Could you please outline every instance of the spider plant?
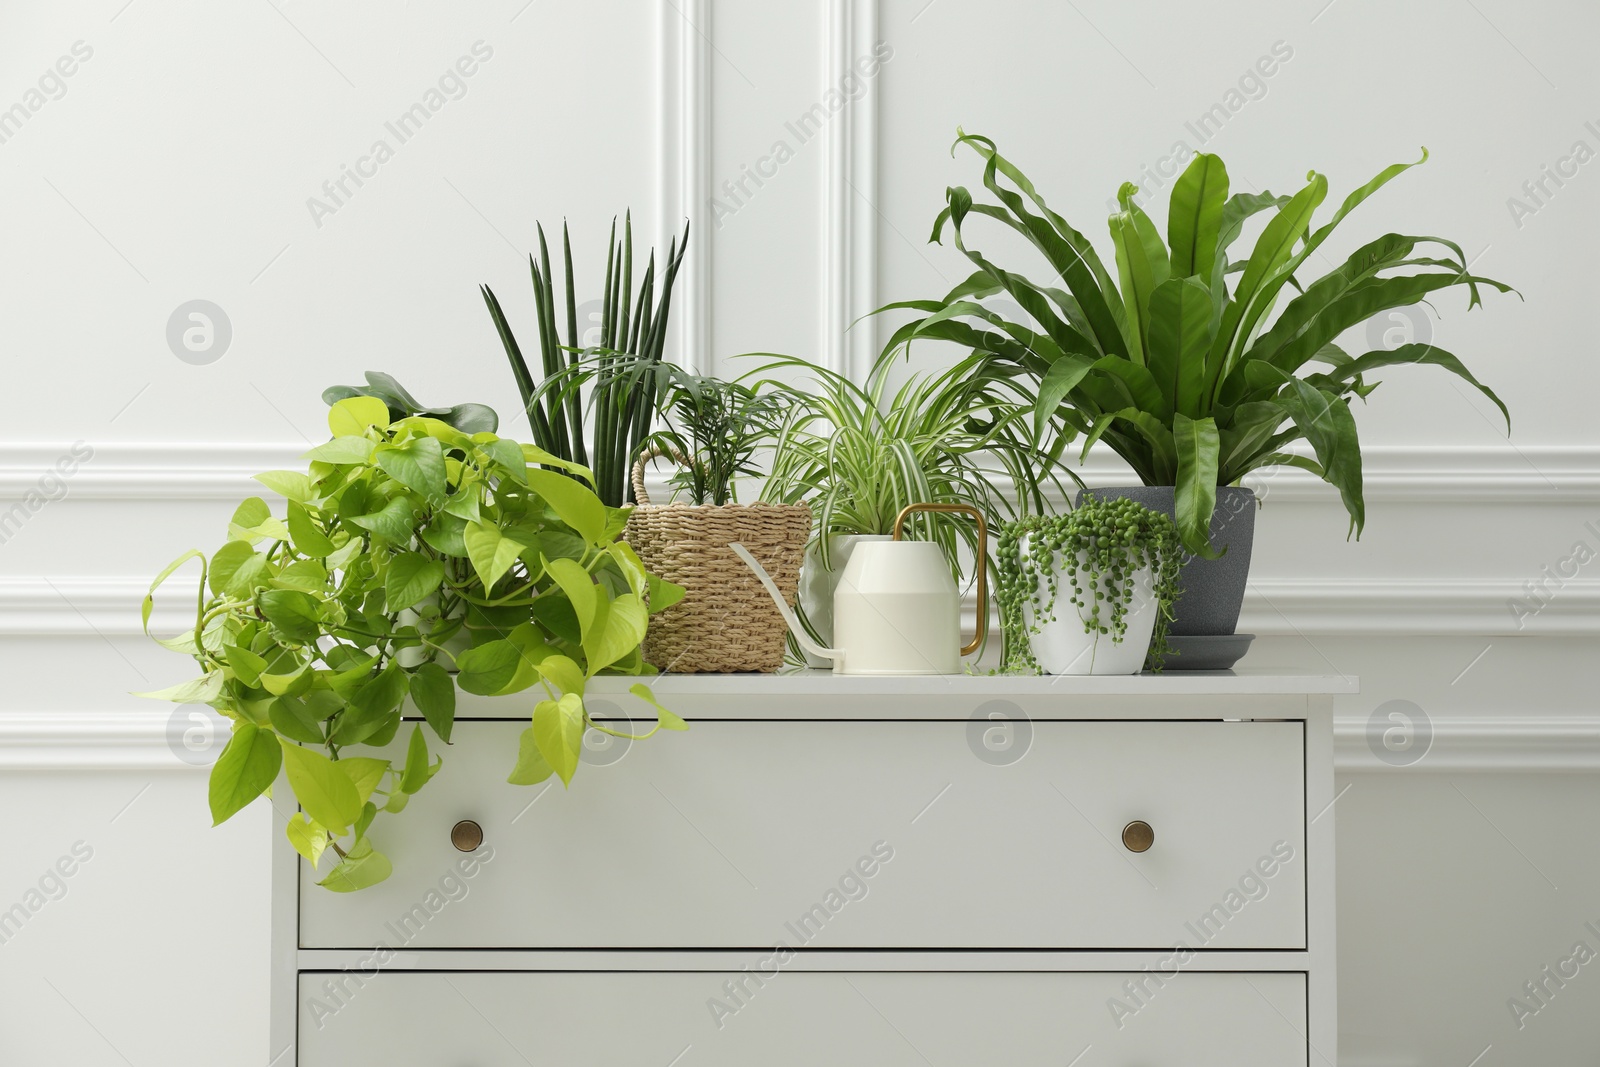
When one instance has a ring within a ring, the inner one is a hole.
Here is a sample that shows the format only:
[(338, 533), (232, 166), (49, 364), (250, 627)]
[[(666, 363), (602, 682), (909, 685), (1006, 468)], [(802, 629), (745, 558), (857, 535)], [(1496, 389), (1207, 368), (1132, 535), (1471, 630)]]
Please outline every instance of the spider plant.
[[(722, 505), (737, 501), (735, 479), (761, 473), (751, 462), (755, 451), (772, 441), (793, 399), (789, 392), (758, 392), (740, 383), (694, 374), (670, 364), (660, 364), (655, 375), (661, 387), (659, 410), (666, 427), (647, 437), (643, 447), (677, 459), (684, 467), (669, 480), (676, 490), (686, 492), (692, 505)], [(627, 374), (626, 365), (616, 369)]]
[[(893, 345), (875, 362), (863, 384), (795, 357), (774, 356), (740, 380), (757, 379), (754, 389), (787, 394), (793, 401), (775, 436), (772, 464), (762, 496), (766, 501), (792, 503), (807, 497), (817, 519), (814, 537), (824, 566), (831, 569), (830, 540), (834, 534), (889, 534), (901, 509), (915, 502), (969, 503), (994, 521), (1022, 511), (1044, 511), (1047, 487), (1062, 491), (1053, 457), (1040, 451), (1031, 424), (1030, 394), (1013, 381), (981, 374), (986, 356), (972, 355), (940, 373), (915, 374), (891, 390), (891, 372), (898, 353)], [(958, 536), (972, 549), (976, 532), (963, 523), (926, 522), (934, 516), (913, 515), (920, 536), (939, 542), (959, 579)], [(766, 376), (780, 370), (803, 372), (799, 382), (788, 382)]]
[[(673, 286), (687, 245), (689, 226), (670, 243), (657, 294), (657, 266), (652, 252), (637, 291), (633, 289), (633, 241), (630, 212), (625, 215), (623, 241), (617, 242), (615, 218), (610, 233), (597, 346), (581, 349), (574, 272), (568, 228), (564, 222), (562, 236), (565, 283), (565, 344), (557, 320), (557, 302), (548, 248), (542, 225), (538, 227), (539, 255), (529, 257), (537, 320), (541, 378), (532, 373), (496, 296), (486, 284), (480, 288), (512, 368), (536, 445), (561, 459), (592, 468), (595, 490), (607, 507), (632, 502), (628, 476), (630, 464), (649, 433), (656, 407), (658, 382), (653, 370), (660, 364), (667, 333)], [(628, 374), (601, 373), (613, 363), (626, 363), (634, 369)], [(592, 369), (582, 367), (586, 353), (597, 357)], [(592, 414), (592, 424), (586, 434), (586, 406)], [(592, 386), (587, 406), (580, 390)]]
[[(999, 203), (978, 202), (966, 188), (951, 187), (930, 239), (939, 242), (948, 223), (957, 248), (979, 269), (942, 299), (889, 304), (926, 313), (898, 330), (894, 344), (925, 336), (950, 340), (989, 356), (994, 374), (1023, 376), (1037, 383), (1036, 418), (1058, 417), (1083, 436), (1083, 452), (1102, 439), (1149, 485), (1174, 486), (1177, 524), (1187, 550), (1214, 558), (1207, 536), (1218, 485), (1232, 484), (1256, 468), (1289, 464), (1311, 471), (1338, 489), (1357, 536), (1365, 523), (1360, 448), (1349, 398), (1365, 398), (1379, 383), (1365, 376), (1389, 365), (1432, 363), (1473, 384), (1509, 418), (1505, 404), (1452, 354), (1431, 344), (1410, 344), (1353, 357), (1333, 343), (1345, 332), (1387, 309), (1410, 306), (1447, 287), (1465, 285), (1471, 308), (1481, 304), (1479, 285), (1510, 291), (1504, 284), (1472, 274), (1458, 244), (1442, 238), (1388, 233), (1360, 247), (1338, 267), (1304, 285), (1297, 276), (1340, 223), (1369, 196), (1416, 163), (1392, 165), (1349, 195), (1327, 223), (1313, 229), (1313, 215), (1328, 193), (1327, 179), (1315, 171), (1293, 196), (1229, 192), (1228, 172), (1218, 156), (1198, 155), (1174, 185), (1170, 199), (1165, 242), (1151, 218), (1132, 200), (1137, 187), (1124, 183), (1110, 224), (1116, 281), (1085, 236), (1052, 211), (1027, 177), (997, 152), (994, 141), (959, 131), (956, 143), (973, 149), (984, 162), (983, 186)], [(999, 267), (966, 240), (973, 217), (997, 222), (1021, 234), (1041, 253), (1064, 290)], [(1272, 212), (1248, 256), (1235, 262), (1228, 256), (1248, 217)], [(983, 301), (1003, 292), (1023, 308), (1031, 322), (1013, 323)], [(1312, 456), (1285, 451), (1303, 438)], [(1296, 292), (1273, 318), (1287, 286)]]

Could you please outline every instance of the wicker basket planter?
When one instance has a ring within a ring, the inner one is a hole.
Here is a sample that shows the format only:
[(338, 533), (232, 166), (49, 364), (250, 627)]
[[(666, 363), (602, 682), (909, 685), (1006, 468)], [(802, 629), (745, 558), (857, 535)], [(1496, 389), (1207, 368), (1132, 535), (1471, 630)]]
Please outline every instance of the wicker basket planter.
[(801, 561), (811, 528), (811, 512), (805, 505), (743, 504), (714, 505), (650, 504), (643, 482), (644, 463), (653, 455), (645, 454), (633, 467), (633, 484), (637, 503), (623, 534), (650, 573), (686, 588), (682, 601), (651, 617), (643, 648), (644, 659), (666, 673), (773, 672), (782, 665), (788, 636), (784, 621), (753, 573), (727, 546), (740, 542), (759, 560), (792, 605), (796, 597)]

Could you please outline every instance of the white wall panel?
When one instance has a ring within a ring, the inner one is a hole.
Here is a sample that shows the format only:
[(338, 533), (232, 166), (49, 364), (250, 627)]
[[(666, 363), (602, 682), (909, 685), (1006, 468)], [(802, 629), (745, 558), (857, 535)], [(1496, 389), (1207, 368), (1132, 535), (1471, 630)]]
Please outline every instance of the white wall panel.
[(267, 1038), (268, 915), (267, 814), (264, 807), (247, 811), (220, 829), (210, 828), (204, 772), (162, 773), (143, 767), (111, 771), (103, 766), (94, 771), (42, 773), (8, 769), (0, 777), (0, 801), (9, 813), (4, 861), (0, 861), (0, 910), (27, 909), (0, 930), (0, 998), (5, 1004), (5, 1025), (0, 1028), (0, 1059), (9, 1064), (68, 1063), (85, 1067), (125, 1067), (129, 1063), (260, 1065)]
[(822, 179), (827, 152), (828, 122), (818, 125), (811, 111), (825, 94), (823, 52), (828, 29), (825, 3), (752, 5), (724, 0), (714, 3), (714, 47), (710, 67), (713, 125), (708, 188), (696, 224), (713, 249), (714, 325), (707, 369), (736, 376), (751, 366), (728, 358), (744, 352), (777, 351), (817, 359), (823, 345), (818, 312), (823, 258)]
[[(15, 34), (6, 14), (6, 97), (20, 98), (28, 80), (81, 39), (93, 49), (59, 101), (50, 101), (1, 146), (0, 193), (8, 204), (8, 254), (0, 264), (0, 320), (5, 322), (10, 390), (42, 401), (16, 410), (7, 436), (137, 440), (296, 439), (321, 435), (321, 387), (390, 369), (427, 401), (483, 400), (510, 411), (515, 393), (476, 284), (494, 285), (515, 325), (532, 327), (526, 259), (540, 221), (558, 237), (563, 216), (571, 219), (579, 268), (597, 294), (603, 279), (605, 227), (631, 204), (646, 247), (655, 233), (661, 162), (657, 160), (658, 5), (637, 0), (558, 5), (507, 0), (487, 5), (262, 3), (241, 9), (196, 2), (27, 6), (36, 12)], [(169, 351), (165, 327), (174, 308), (196, 297), (216, 302), (233, 324), (229, 349), (207, 366), (189, 366)], [(306, 203), (369, 155), (379, 140), (394, 154), (358, 187), (348, 180), (334, 213), (314, 218)], [(487, 58), (435, 100), (427, 94), (479, 42)], [(440, 104), (404, 143), (388, 126), (418, 102)]]
[[(0, 110), (12, 106), (78, 40), (93, 52), (0, 147), (8, 255), (0, 256), (0, 327), (10, 419), (0, 451), (0, 512), (26, 495), (74, 440), (95, 448), (53, 500), (0, 540), (0, 796), (17, 815), (0, 870), (0, 909), (18, 900), (79, 839), (96, 853), (0, 952), (0, 996), (23, 1022), (0, 1027), (0, 1060), (231, 1063), (226, 1049), (257, 1047), (265, 1025), (265, 810), (208, 829), (203, 780), (174, 753), (169, 712), (123, 694), (173, 681), (185, 665), (133, 632), (142, 582), (183, 547), (213, 546), (251, 471), (286, 465), (323, 429), (322, 386), (388, 368), (425, 399), (482, 399), (510, 413), (515, 396), (475, 284), (490, 282), (524, 331), (531, 325), (526, 263), (537, 223), (571, 219), (580, 273), (599, 288), (603, 228), (631, 205), (642, 248), (694, 220), (673, 348), (678, 358), (727, 374), (735, 352), (773, 349), (859, 370), (878, 328), (837, 329), (875, 301), (938, 294), (968, 273), (958, 252), (926, 242), (947, 184), (980, 184), (973, 155), (948, 153), (957, 125), (995, 137), (1066, 215), (1101, 242), (1107, 199), (1124, 179), (1150, 181), (1177, 140), (1202, 148), (1191, 126), (1279, 43), (1280, 58), (1203, 144), (1227, 158), (1236, 186), (1287, 188), (1316, 166), (1341, 193), (1426, 143), (1434, 157), (1361, 208), (1328, 256), (1389, 228), (1458, 238), (1478, 269), (1522, 289), (1467, 315), (1461, 294), (1442, 296), (1423, 327), (1502, 393), (1516, 420), (1509, 442), (1486, 403), (1427, 370), (1394, 371), (1358, 417), (1368, 448), (1369, 523), (1361, 542), (1348, 541), (1337, 498), (1297, 472), (1267, 478), (1244, 626), (1260, 634), (1250, 666), (1360, 674), (1363, 694), (1339, 698), (1342, 1044), (1347, 1065), (1585, 1061), (1591, 963), (1519, 1029), (1507, 1002), (1582, 939), (1599, 952), (1594, 839), (1600, 572), (1576, 548), (1600, 549), (1600, 454), (1590, 400), (1599, 385), (1586, 309), (1599, 271), (1588, 246), (1600, 205), (1592, 162), (1557, 186), (1543, 174), (1582, 142), (1600, 152), (1595, 71), (1584, 51), (1600, 29), (1600, 12), (1565, 0), (1177, 4), (942, 0), (598, 0), (593, 3), (247, 5), (111, 0), (84, 5), (9, 4), (0, 20)], [(358, 159), (480, 39), (494, 54), (319, 227), (305, 203)], [(215, 363), (185, 364), (167, 346), (167, 317), (195, 297), (223, 307), (234, 337)], [(880, 45), (889, 52), (852, 102), (843, 66)], [(1396, 710), (1426, 747), (1384, 749)], [(983, 241), (1006, 265), (1027, 253), (999, 237)], [(1091, 480), (1118, 481), (1116, 461), (1097, 457)], [(820, 105), (822, 118), (804, 138), (792, 127)]]
[[(1600, 991), (1595, 962), (1565, 964), (1567, 979), (1556, 973), (1581, 941), (1592, 952), (1600, 948), (1599, 864), (1588, 842), (1600, 831), (1600, 779), (1593, 773), (1578, 775), (1341, 775), (1339, 810), (1340, 1062), (1351, 1067), (1409, 1067), (1439, 1063), (1529, 1063), (1577, 1067), (1592, 1060)], [(1545, 982), (1545, 992), (1536, 1000), (1525, 989), (1528, 982)]]
[[(1319, 0), (1290, 4), (1240, 0), (1219, 4), (1119, 4), (1104, 0), (1059, 4), (998, 0), (981, 8), (949, 0), (884, 0), (880, 31), (898, 52), (881, 85), (882, 294), (887, 300), (926, 295), (966, 276), (958, 252), (924, 244), (947, 185), (982, 186), (972, 152), (947, 153), (957, 125), (988, 135), (1037, 182), (1056, 209), (1104, 247), (1106, 204), (1121, 183), (1160, 163), (1178, 141), (1224, 156), (1236, 187), (1287, 190), (1314, 167), (1330, 176), (1330, 204), (1391, 162), (1415, 160), (1425, 144), (1434, 158), (1386, 188), (1348, 221), (1326, 251), (1334, 264), (1357, 245), (1390, 229), (1454, 237), (1480, 271), (1518, 286), (1527, 298), (1497, 297), (1468, 316), (1460, 293), (1440, 297), (1431, 327), (1437, 342), (1461, 355), (1513, 407), (1517, 444), (1593, 442), (1588, 402), (1596, 384), (1592, 334), (1569, 309), (1583, 307), (1598, 270), (1576, 233), (1593, 231), (1600, 205), (1600, 186), (1584, 167), (1533, 214), (1515, 221), (1506, 202), (1583, 140), (1600, 151), (1600, 135), (1588, 129), (1598, 76), (1579, 48), (1600, 29), (1600, 11), (1555, 0), (1536, 4), (1425, 2), (1385, 5)], [(1368, 442), (1489, 445), (1505, 441), (1489, 406), (1435, 376), (1395, 372), (1359, 417)], [(1230, 92), (1278, 42), (1291, 53), (1202, 141), (1189, 127)], [(993, 237), (983, 247), (1006, 250), (1002, 266), (1018, 261), (1013, 245)]]
[[(1106, 201), (1123, 179), (1170, 188), (1144, 177), (1179, 141), (1224, 155), (1236, 186), (1286, 190), (1313, 167), (1330, 175), (1332, 199), (1426, 144), (1433, 157), (1361, 208), (1327, 252), (1334, 263), (1360, 239), (1393, 229), (1455, 237), (1479, 271), (1517, 285), (1527, 300), (1495, 296), (1469, 315), (1461, 295), (1446, 295), (1414, 326), (1459, 355), (1512, 406), (1515, 433), (1508, 442), (1489, 405), (1443, 376), (1393, 371), (1358, 416), (1374, 477), (1365, 536), (1347, 542), (1342, 511), (1330, 493), (1317, 502), (1292, 477), (1267, 479), (1243, 628), (1266, 634), (1248, 659), (1254, 667), (1334, 670), (1362, 676), (1362, 696), (1338, 698), (1341, 767), (1372, 769), (1340, 780), (1341, 1059), (1368, 1067), (1457, 1062), (1583, 1063), (1595, 999), (1581, 976), (1519, 1031), (1505, 1001), (1581, 940), (1600, 949), (1600, 935), (1585, 929), (1596, 871), (1579, 842), (1593, 831), (1600, 728), (1594, 716), (1596, 617), (1597, 500), (1568, 464), (1593, 449), (1594, 336), (1580, 312), (1599, 279), (1584, 236), (1595, 231), (1600, 192), (1586, 166), (1559, 187), (1549, 182), (1532, 215), (1508, 203), (1582, 141), (1597, 151), (1594, 69), (1581, 52), (1600, 26), (1595, 9), (1573, 3), (1264, 3), (1122, 5), (1094, 0), (1059, 5), (1007, 0), (975, 7), (945, 0), (883, 0), (880, 24), (898, 57), (881, 84), (879, 287), (884, 300), (933, 294), (965, 274), (956, 251), (923, 243), (947, 184), (981, 185), (973, 155), (946, 153), (956, 125), (993, 136), (1064, 214), (1104, 248)], [(1278, 43), (1288, 53), (1202, 144), (1191, 125)], [(1421, 453), (1405, 452), (1411, 474), (1394, 479), (1383, 445), (1447, 448), (1429, 476)], [(1017, 244), (983, 233), (1000, 264), (1047, 275)], [(1471, 771), (1524, 769), (1584, 770), (1583, 775), (1483, 775)], [(1385, 730), (1410, 731), (1411, 750), (1385, 750)], [(1532, 870), (1529, 859), (1550, 871), (1560, 891)]]
[[(26, 923), (0, 941), (0, 1062), (262, 1066), (267, 1030), (268, 823), (264, 804), (213, 830), (206, 809), (206, 775), (183, 761), (185, 713), (125, 695), (185, 673), (185, 662), (130, 632), (129, 598), (161, 562), (192, 544), (212, 547), (250, 471), (286, 465), (325, 430), (322, 387), (388, 369), (427, 401), (483, 400), (510, 414), (516, 394), (476, 285), (493, 284), (517, 327), (532, 327), (527, 263), (539, 220), (557, 242), (563, 216), (571, 218), (581, 283), (599, 293), (609, 218), (632, 206), (642, 251), (687, 213), (685, 136), (693, 130), (675, 73), (693, 59), (674, 4), (632, 0), (313, 5), (292, 0), (246, 5), (110, 0), (85, 5), (5, 4), (0, 21), (0, 112), (11, 107), (79, 40), (91, 54), (16, 127), (0, 124), (0, 195), (8, 206), (0, 279), (0, 347), (11, 414), (0, 454), (0, 512), (23, 500), (74, 440), (99, 450), (62, 482), (42, 485), (49, 502), (0, 535), (0, 664), (9, 682), (0, 710), (0, 801), (12, 815), (0, 868), (0, 911), (23, 904)], [(231, 344), (212, 363), (184, 363), (167, 344), (168, 316), (195, 297), (219, 304), (232, 326)], [(394, 154), (316, 219), (306, 205), (382, 140)], [(48, 872), (80, 842), (93, 854), (58, 885)], [(387, 126), (420, 102), (429, 117), (403, 140)], [(439, 82), (463, 55), (476, 60), (471, 76)]]

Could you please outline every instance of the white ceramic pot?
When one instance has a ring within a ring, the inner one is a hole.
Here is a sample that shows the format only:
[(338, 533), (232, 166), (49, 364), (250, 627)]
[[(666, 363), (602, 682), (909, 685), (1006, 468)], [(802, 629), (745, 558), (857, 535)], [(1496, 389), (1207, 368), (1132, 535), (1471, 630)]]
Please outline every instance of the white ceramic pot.
[[(1126, 632), (1120, 642), (1113, 641), (1113, 635), (1086, 632), (1085, 615), (1090, 609), (1071, 604), (1071, 576), (1058, 557), (1056, 579), (1057, 591), (1053, 606), (1046, 575), (1041, 574), (1036, 595), (1039, 603), (1050, 606), (1049, 617), (1036, 628), (1032, 599), (1023, 604), (1024, 621), (1030, 631), (1029, 644), (1035, 660), (1043, 671), (1052, 675), (1125, 675), (1141, 673), (1151, 642), (1158, 611), (1151, 568), (1143, 566), (1133, 573), (1133, 594), (1126, 617)], [(1087, 558), (1080, 552), (1076, 563), (1087, 572)], [(1109, 607), (1101, 604), (1101, 619), (1109, 618)], [(1028, 541), (1020, 549), (1025, 559), (1028, 553)], [(1079, 585), (1087, 585), (1086, 573)]]
[[(797, 597), (800, 617), (816, 636), (820, 645), (832, 646), (834, 638), (834, 599), (840, 578), (857, 545), (866, 542), (893, 540), (891, 535), (837, 534), (830, 536), (829, 551), (832, 569), (823, 564), (819, 545), (814, 542), (808, 547), (801, 571)], [(802, 649), (802, 654), (808, 667), (819, 669), (832, 668), (832, 661)]]
[[(471, 635), (464, 626), (441, 645), (449, 655), (438, 657), (437, 662), (449, 672), (455, 673), (453, 657), (471, 647)], [(395, 658), (400, 667), (413, 670), (427, 659), (427, 648), (417, 647), (399, 650)], [(403, 609), (396, 615), (399, 626), (420, 625), (425, 621), (414, 609)], [(434, 593), (425, 598), (417, 606), (426, 606), (436, 612), (438, 603), (438, 594)], [(458, 613), (464, 613), (464, 608), (459, 608)]]

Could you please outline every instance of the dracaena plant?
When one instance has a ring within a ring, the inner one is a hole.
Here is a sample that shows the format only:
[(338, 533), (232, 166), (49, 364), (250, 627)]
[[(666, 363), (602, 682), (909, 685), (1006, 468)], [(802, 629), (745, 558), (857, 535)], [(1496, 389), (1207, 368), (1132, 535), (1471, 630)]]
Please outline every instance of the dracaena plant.
[[(951, 187), (931, 237), (938, 242), (949, 225), (956, 246), (978, 270), (943, 298), (888, 305), (927, 313), (899, 329), (894, 344), (920, 337), (944, 338), (991, 356), (994, 373), (1030, 375), (1036, 382), (1038, 419), (1057, 415), (1083, 439), (1083, 453), (1102, 440), (1121, 456), (1147, 485), (1174, 485), (1178, 527), (1187, 550), (1209, 556), (1208, 531), (1218, 485), (1232, 484), (1254, 469), (1285, 464), (1304, 468), (1337, 487), (1357, 536), (1364, 523), (1361, 456), (1350, 398), (1365, 398), (1379, 383), (1366, 376), (1395, 364), (1433, 364), (1479, 388), (1510, 420), (1504, 403), (1450, 352), (1421, 342), (1352, 356), (1334, 343), (1341, 334), (1385, 310), (1412, 305), (1449, 286), (1466, 286), (1470, 308), (1480, 304), (1480, 284), (1508, 292), (1504, 284), (1473, 274), (1456, 242), (1389, 232), (1363, 245), (1330, 272), (1308, 281), (1309, 260), (1350, 213), (1379, 188), (1417, 163), (1391, 165), (1358, 189), (1319, 227), (1312, 218), (1329, 191), (1326, 177), (1314, 172), (1293, 196), (1230, 192), (1227, 170), (1217, 155), (1198, 155), (1172, 187), (1165, 236), (1134, 200), (1136, 186), (1124, 184), (1109, 224), (1115, 255), (1115, 280), (1087, 238), (1053, 210), (1025, 175), (998, 153), (992, 140), (958, 131), (957, 145), (967, 145), (984, 161), (983, 186), (997, 203), (980, 202), (964, 187)], [(1019, 233), (1041, 253), (1054, 277), (1043, 285), (993, 263), (967, 238), (974, 218), (992, 221)], [(1251, 251), (1232, 261), (1230, 251), (1251, 215), (1269, 213)], [(1020, 305), (1029, 321), (1012, 322), (984, 300), (1004, 295)], [(1310, 445), (1311, 456), (1287, 451), (1301, 439)]]
[[(555, 775), (570, 784), (586, 728), (618, 732), (587, 717), (585, 684), (598, 673), (650, 674), (639, 651), (648, 615), (682, 597), (681, 589), (653, 579), (618, 536), (627, 512), (602, 505), (577, 465), (486, 431), (468, 433), (421, 415), (391, 422), (385, 401), (359, 395), (333, 403), (328, 416), (334, 438), (308, 452), (308, 471), (269, 471), (257, 479), (287, 501), (279, 515), (261, 498), (246, 499), (232, 516), (227, 543), (210, 555), (190, 550), (158, 575), (142, 608), (147, 633), (155, 590), (185, 563), (198, 559), (200, 571), (194, 627), (161, 643), (198, 661), (202, 676), (148, 697), (209, 704), (233, 722), (230, 739), (211, 772), (208, 803), (218, 824), (267, 791), (283, 770), (301, 809), (286, 828), (291, 844), (314, 868), (336, 855), (319, 884), (336, 891), (359, 890), (387, 878), (392, 866), (368, 833), (380, 812), (399, 813), (442, 765), (428, 741), (450, 743), (458, 690), (487, 696), (540, 688), (508, 781), (527, 785)], [(400, 731), (407, 698), (425, 722), (411, 727), (402, 760), (385, 753)], [(657, 729), (685, 729), (683, 721), (657, 705)], [(638, 683), (633, 693), (654, 706), (650, 689)]]

